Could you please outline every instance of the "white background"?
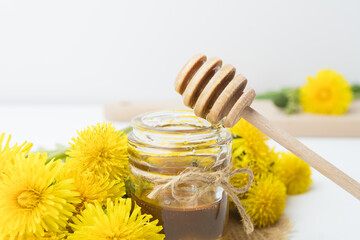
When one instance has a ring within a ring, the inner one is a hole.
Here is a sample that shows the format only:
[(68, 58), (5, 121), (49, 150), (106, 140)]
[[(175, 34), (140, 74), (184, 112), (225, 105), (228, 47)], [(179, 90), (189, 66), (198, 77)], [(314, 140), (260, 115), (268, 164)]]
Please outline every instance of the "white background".
[(235, 1), (196, 1), (192, 0), (172, 1), (91, 1), (87, 0), (37, 1), (16, 1), (0, 0), (0, 103), (103, 103), (114, 100), (157, 99), (177, 98), (173, 85), (176, 74), (189, 57), (198, 52), (222, 58), (225, 63), (231, 63), (250, 80), (250, 84), (258, 93), (286, 86), (294, 86), (303, 84), (307, 76), (316, 74), (319, 69), (330, 68), (342, 73), (349, 82), (360, 82), (360, 1), (355, 0), (339, 1), (328, 0), (276, 1), (261, 0)]
[[(105, 120), (102, 104), (112, 100), (167, 99), (178, 97), (172, 86), (177, 73), (190, 56), (199, 52), (222, 58), (225, 63), (231, 63), (250, 80), (250, 85), (258, 92), (288, 86), (302, 85), (308, 75), (315, 75), (319, 69), (330, 68), (342, 73), (351, 83), (360, 82), (360, 1), (354, 0), (341, 1), (325, 0), (280, 1), (260, 0), (234, 1), (197, 1), (193, 0), (171, 1), (91, 1), (87, 0), (37, 1), (16, 1), (0, 0), (0, 131), (13, 135), (12, 144), (27, 140), (35, 144), (34, 151), (40, 146), (54, 148), (56, 143), (66, 144), (76, 135), (76, 131)], [(285, 213), (295, 223), (291, 239), (301, 240), (320, 239), (334, 240), (343, 239), (359, 239), (360, 220), (360, 202), (318, 173), (313, 170), (313, 185), (309, 192), (300, 196), (288, 197)], [(360, 138), (334, 139), (309, 138), (301, 141), (360, 182)], [(124, 127), (126, 123), (118, 123), (116, 127)], [(43, 103), (57, 103), (57, 105), (40, 105)]]

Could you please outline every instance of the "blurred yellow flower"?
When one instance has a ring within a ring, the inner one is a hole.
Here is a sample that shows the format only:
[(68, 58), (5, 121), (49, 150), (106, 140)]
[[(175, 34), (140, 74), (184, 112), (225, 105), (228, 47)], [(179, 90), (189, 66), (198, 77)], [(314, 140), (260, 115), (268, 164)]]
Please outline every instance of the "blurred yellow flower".
[(40, 239), (50, 232), (61, 233), (62, 229), (66, 227), (67, 221), (73, 214), (75, 207), (71, 204), (79, 202), (78, 195), (73, 184), (73, 180), (56, 181), (55, 177), (63, 165), (61, 161), (52, 161), (46, 164), (47, 154), (32, 154), (31, 152), (27, 158), (24, 154), (18, 154), (14, 159), (14, 163), (9, 166), (6, 174), (3, 174), (3, 178), (0, 182), (0, 239), (21, 239), (26, 235), (35, 235)]
[(300, 102), (305, 112), (313, 113), (338, 115), (343, 114), (346, 112), (353, 98), (353, 95), (350, 86), (343, 76), (334, 71), (330, 70), (323, 70), (318, 72), (316, 77), (309, 77), (307, 82), (300, 90)]
[(33, 144), (25, 142), (19, 146), (16, 143), (14, 146), (10, 147), (10, 145), (11, 135), (9, 135), (4, 146), (3, 145), (6, 133), (2, 133), (0, 137), (0, 181), (1, 179), (1, 173), (5, 173), (8, 167), (8, 165), (13, 163), (14, 159), (15, 156), (19, 153), (27, 154), (30, 150), (33, 145)]
[(78, 133), (78, 138), (72, 138), (74, 143), (70, 143), (71, 147), (67, 153), (72, 158), (68, 160), (77, 172), (88, 172), (98, 176), (109, 176), (109, 180), (125, 180), (128, 175), (127, 137), (125, 133), (118, 131), (110, 124), (103, 123), (101, 126), (98, 122), (97, 126), (92, 126)]
[(102, 205), (97, 202), (94, 204), (86, 204), (83, 212), (74, 219), (74, 223), (70, 225), (75, 232), (69, 235), (68, 240), (90, 240), (121, 239), (136, 240), (140, 239), (145, 240), (163, 240), (166, 235), (158, 233), (162, 230), (162, 226), (157, 226), (159, 220), (149, 221), (153, 216), (146, 214), (141, 214), (141, 208), (135, 204), (132, 208), (132, 200), (128, 198), (129, 199), (120, 199), (114, 202), (108, 199), (106, 209), (104, 212)]
[(266, 176), (264, 175), (259, 178), (256, 183), (254, 183), (245, 195), (245, 198), (241, 201), (245, 208), (246, 212), (250, 217), (256, 227), (264, 227), (272, 224), (276, 221), (283, 215), (283, 211), (285, 207), (286, 201), (286, 188), (283, 182), (271, 174)]
[(281, 153), (281, 157), (276, 161), (274, 169), (276, 176), (278, 176), (281, 181), (286, 185), (287, 189), (287, 194), (292, 195), (296, 194), (305, 193), (309, 188), (312, 182), (311, 177), (311, 171), (310, 166), (292, 153)]

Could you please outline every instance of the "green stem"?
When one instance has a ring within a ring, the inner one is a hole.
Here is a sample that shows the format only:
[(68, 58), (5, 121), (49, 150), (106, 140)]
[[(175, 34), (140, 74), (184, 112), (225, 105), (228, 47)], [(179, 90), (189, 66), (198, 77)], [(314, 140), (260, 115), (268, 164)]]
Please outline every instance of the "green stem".
[(268, 92), (261, 94), (256, 95), (256, 99), (267, 99), (271, 100), (275, 98), (277, 95), (278, 97), (279, 91), (271, 91), (269, 92)]

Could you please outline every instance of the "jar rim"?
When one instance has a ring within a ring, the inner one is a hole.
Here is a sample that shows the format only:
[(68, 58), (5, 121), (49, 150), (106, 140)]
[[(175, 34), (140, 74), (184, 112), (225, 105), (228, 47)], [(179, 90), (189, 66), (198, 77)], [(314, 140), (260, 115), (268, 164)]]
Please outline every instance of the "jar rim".
[(216, 131), (222, 128), (224, 128), (219, 125), (215, 125), (202, 118), (196, 116), (193, 111), (185, 110), (166, 110), (162, 111), (157, 111), (145, 113), (137, 116), (131, 120), (132, 128), (145, 129), (151, 131), (157, 132), (178, 133), (180, 134), (185, 133), (198, 133), (212, 131)]

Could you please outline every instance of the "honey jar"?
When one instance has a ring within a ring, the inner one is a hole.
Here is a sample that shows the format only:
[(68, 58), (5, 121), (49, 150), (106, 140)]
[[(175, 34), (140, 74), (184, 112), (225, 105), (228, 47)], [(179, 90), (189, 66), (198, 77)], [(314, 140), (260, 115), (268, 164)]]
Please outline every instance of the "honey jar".
[(230, 165), (232, 139), (228, 130), (220, 126), (215, 126), (203, 119), (195, 116), (191, 111), (161, 111), (139, 115), (132, 120), (133, 131), (128, 138), (128, 150), (130, 165), (130, 193), (132, 198), (141, 208), (143, 213), (151, 214), (163, 227), (163, 231), (167, 240), (212, 240), (225, 239), (228, 216), (228, 202), (227, 195), (221, 186), (205, 186), (204, 182), (195, 177), (193, 181), (181, 182), (168, 186), (171, 181), (185, 172), (193, 171), (201, 175), (218, 172)]

